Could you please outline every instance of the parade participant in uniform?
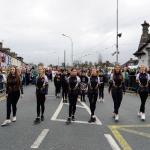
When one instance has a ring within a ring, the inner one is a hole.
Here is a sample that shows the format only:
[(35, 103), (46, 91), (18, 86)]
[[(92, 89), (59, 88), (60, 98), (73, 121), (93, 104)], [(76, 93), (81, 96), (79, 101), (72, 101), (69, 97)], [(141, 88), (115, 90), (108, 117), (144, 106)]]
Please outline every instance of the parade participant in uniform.
[(76, 69), (72, 69), (71, 71), (71, 75), (68, 79), (68, 83), (69, 85), (68, 90), (69, 106), (69, 117), (66, 122), (66, 124), (70, 124), (71, 122), (72, 121), (70, 120), (75, 121), (75, 117), (76, 105), (79, 92), (79, 87), (80, 79), (81, 78), (77, 77), (77, 71)]
[(113, 116), (115, 119), (115, 121), (118, 121), (119, 119), (119, 110), (123, 96), (123, 92), (125, 95), (125, 90), (124, 79), (123, 75), (121, 71), (120, 65), (116, 65), (114, 69), (114, 71), (110, 78), (109, 85), (108, 93), (110, 94), (110, 90), (111, 92), (114, 104), (114, 109)]
[(58, 72), (54, 78), (55, 92), (56, 98), (60, 98), (60, 94), (61, 86), (61, 81), (60, 74)]
[(138, 113), (138, 116), (142, 118), (140, 119), (144, 121), (145, 119), (145, 106), (148, 95), (150, 92), (150, 78), (149, 74), (145, 72), (145, 67), (146, 66), (142, 65), (140, 67), (140, 73), (137, 74), (136, 79), (137, 86), (136, 87), (136, 94), (139, 94), (141, 100), (141, 104), (140, 109)]
[(97, 76), (97, 72), (95, 68), (94, 67), (91, 71), (91, 77), (89, 77), (88, 86), (88, 96), (90, 104), (91, 116), (89, 122), (90, 123), (95, 122), (96, 120), (95, 114), (96, 104), (98, 96), (98, 87), (100, 83), (99, 77)]
[(64, 71), (61, 77), (61, 81), (62, 93), (63, 102), (65, 103), (66, 102), (67, 104), (67, 98), (68, 84), (68, 80), (67, 73), (68, 72)]
[(103, 71), (101, 69), (99, 76), (100, 80), (99, 91), (99, 101), (102, 102), (100, 101), (104, 102), (104, 91), (105, 77)]
[[(38, 75), (36, 79), (36, 90), (37, 106), (37, 117), (34, 122), (34, 124), (41, 123), (39, 122), (44, 121), (44, 117), (45, 105), (45, 99), (47, 98), (48, 92), (48, 79), (46, 75), (45, 74), (43, 66), (38, 66)], [(40, 117), (41, 114), (41, 119)]]
[(13, 116), (12, 121), (14, 122), (16, 121), (17, 103), (19, 99), (20, 95), (20, 90), (21, 92), (21, 97), (23, 97), (23, 88), (21, 80), (17, 70), (15, 66), (14, 68), (13, 65), (10, 69), (10, 72), (7, 78), (6, 88), (6, 92), (7, 102), (6, 100), (7, 106), (7, 115), (6, 119), (2, 125), (3, 126), (5, 126), (11, 123), (10, 117), (11, 113), (11, 108), (12, 106)]
[(87, 88), (88, 80), (88, 76), (87, 78), (86, 74), (84, 70), (81, 74), (80, 79), (81, 80), (80, 85), (80, 89), (81, 101), (86, 102), (85, 97), (86, 92), (88, 87)]

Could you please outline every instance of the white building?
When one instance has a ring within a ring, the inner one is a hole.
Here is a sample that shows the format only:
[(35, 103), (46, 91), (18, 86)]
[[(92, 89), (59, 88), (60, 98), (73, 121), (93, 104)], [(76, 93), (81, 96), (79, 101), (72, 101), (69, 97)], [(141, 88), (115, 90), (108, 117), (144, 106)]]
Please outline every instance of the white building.
[(145, 20), (143, 24), (142, 23), (143, 30), (143, 34), (142, 32), (141, 38), (138, 49), (134, 54), (138, 59), (139, 61), (139, 65), (138, 63), (139, 67), (142, 63), (143, 64), (147, 67), (150, 67), (150, 35), (148, 31), (150, 30), (148, 30), (149, 26), (149, 22), (148, 24)]

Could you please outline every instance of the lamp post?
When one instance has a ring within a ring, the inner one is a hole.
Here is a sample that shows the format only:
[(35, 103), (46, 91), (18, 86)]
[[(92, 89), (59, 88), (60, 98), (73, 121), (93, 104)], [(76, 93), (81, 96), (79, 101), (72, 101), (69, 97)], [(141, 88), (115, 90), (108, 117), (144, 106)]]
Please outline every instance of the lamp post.
[(58, 58), (58, 68), (59, 66), (59, 56), (57, 52), (52, 52), (56, 54), (57, 54)]
[(116, 22), (117, 20), (116, 25), (117, 28), (116, 33), (116, 64), (118, 64), (118, 53), (119, 55), (118, 46), (118, 37), (121, 37), (122, 35), (122, 33), (118, 33), (118, 0), (117, 1), (117, 17)]
[(72, 50), (71, 54), (72, 52), (71, 57), (71, 64), (73, 67), (73, 42), (71, 38), (71, 37), (68, 36), (64, 34), (61, 35), (64, 36), (70, 39), (71, 41), (71, 52)]

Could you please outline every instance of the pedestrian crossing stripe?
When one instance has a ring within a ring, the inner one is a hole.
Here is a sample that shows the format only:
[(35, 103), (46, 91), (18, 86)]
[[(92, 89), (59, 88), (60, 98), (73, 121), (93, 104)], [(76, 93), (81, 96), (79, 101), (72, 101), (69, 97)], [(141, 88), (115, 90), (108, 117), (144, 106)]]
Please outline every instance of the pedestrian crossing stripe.
[(147, 137), (145, 138), (150, 138), (150, 134), (134, 130), (130, 129), (127, 128), (150, 128), (150, 124), (146, 124), (148, 125), (122, 125), (118, 126), (110, 125), (108, 126), (111, 131), (112, 132), (114, 136), (117, 140), (123, 149), (124, 150), (132, 150), (131, 146), (129, 145), (120, 133), (119, 131), (123, 131), (134, 134), (140, 136)]

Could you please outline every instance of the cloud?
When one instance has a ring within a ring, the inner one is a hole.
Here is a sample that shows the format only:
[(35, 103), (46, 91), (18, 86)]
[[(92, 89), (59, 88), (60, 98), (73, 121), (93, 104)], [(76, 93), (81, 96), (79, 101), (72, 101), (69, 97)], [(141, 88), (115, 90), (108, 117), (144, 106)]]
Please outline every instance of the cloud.
[[(71, 62), (71, 42), (69, 38), (62, 36), (63, 33), (71, 37), (73, 41), (74, 49), (74, 59), (80, 58), (83, 61), (87, 60), (92, 61), (97, 61), (98, 53), (101, 53), (104, 60), (115, 61), (115, 56), (110, 55), (115, 51), (116, 37), (116, 0), (79, 0), (43, 0), (45, 1), (37, 0), (28, 0), (24, 1), (18, 0), (1, 0), (0, 3), (1, 7), (0, 12), (0, 40), (4, 40), (4, 46), (9, 48), (23, 57), (26, 62), (44, 62), (45, 65), (52, 64), (58, 64), (57, 55), (53, 53), (54, 51), (58, 53), (61, 63), (63, 60), (63, 53), (65, 49), (66, 51), (67, 62)], [(120, 50), (119, 59), (121, 63), (123, 63), (128, 60), (137, 49), (142, 31), (141, 24), (146, 20), (150, 23), (149, 14), (149, 9), (150, 1), (148, 0), (143, 1), (135, 0), (129, 1), (123, 0), (119, 0), (119, 30), (122, 34), (122, 36), (119, 40), (119, 52)]]

